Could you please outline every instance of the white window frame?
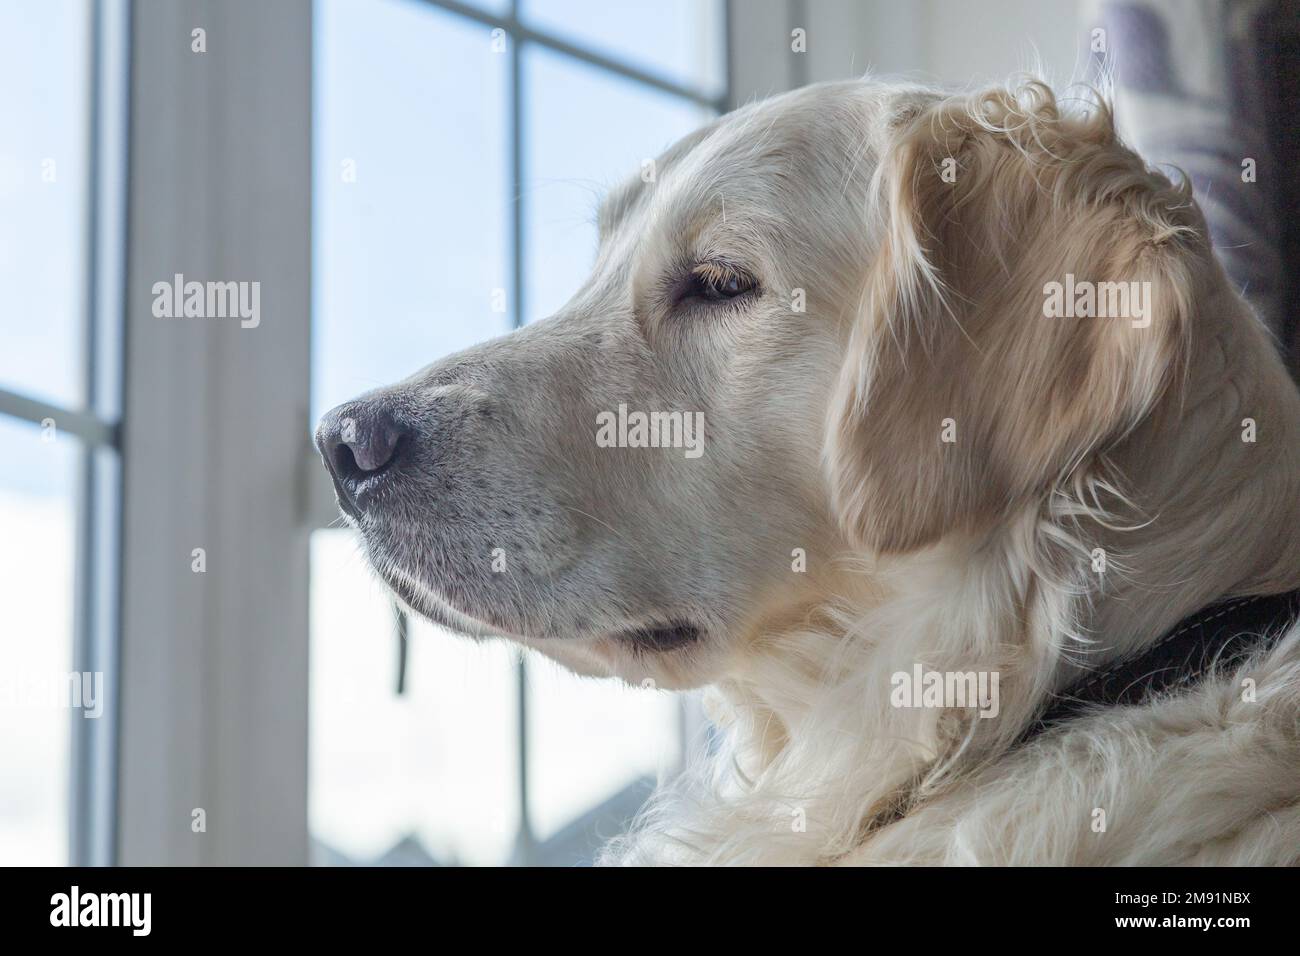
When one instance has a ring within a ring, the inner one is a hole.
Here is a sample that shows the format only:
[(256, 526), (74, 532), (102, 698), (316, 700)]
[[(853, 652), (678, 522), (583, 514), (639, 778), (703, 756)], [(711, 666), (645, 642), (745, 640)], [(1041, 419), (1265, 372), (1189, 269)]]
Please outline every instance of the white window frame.
[[(124, 864), (302, 864), (307, 862), (307, 538), (300, 509), (309, 431), (311, 0), (208, 2), (201, 0), (136, 0), (132, 8), (125, 391), (122, 440), (124, 467), (123, 568), (117, 862)], [(242, 329), (237, 321), (154, 318), (152, 285), (179, 273), (200, 281), (261, 281), (261, 325)], [(190, 570), (194, 548), (206, 549), (206, 572)], [(206, 30), (206, 52), (191, 51), (195, 29)], [(206, 829), (194, 830), (199, 809)]]

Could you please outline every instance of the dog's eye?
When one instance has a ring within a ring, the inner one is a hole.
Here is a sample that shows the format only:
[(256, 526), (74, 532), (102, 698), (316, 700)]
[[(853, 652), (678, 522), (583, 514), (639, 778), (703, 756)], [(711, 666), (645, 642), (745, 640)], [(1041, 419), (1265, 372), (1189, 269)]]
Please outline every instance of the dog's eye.
[(699, 299), (709, 302), (731, 301), (757, 288), (757, 280), (742, 271), (728, 264), (720, 262), (706, 262), (695, 267), (690, 274), (690, 282), (685, 297)]

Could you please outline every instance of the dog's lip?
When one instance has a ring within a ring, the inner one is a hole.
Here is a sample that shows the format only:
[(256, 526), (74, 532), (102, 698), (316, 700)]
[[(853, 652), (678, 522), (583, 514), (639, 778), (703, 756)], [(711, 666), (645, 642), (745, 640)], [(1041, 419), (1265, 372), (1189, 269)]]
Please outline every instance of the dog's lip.
[(672, 620), (661, 624), (653, 624), (619, 632), (616, 637), (621, 640), (628, 642), (640, 649), (663, 653), (675, 651), (698, 642), (704, 633), (701, 628), (687, 620)]
[(368, 534), (363, 531), (368, 547), (368, 563), (382, 581), (407, 608), (438, 626), (463, 636), (475, 638), (521, 636), (510, 633), (460, 609), (435, 588), (419, 580), (386, 555), (382, 545), (376, 545)]
[(343, 516), (355, 523), (360, 523), (372, 503), (375, 494), (395, 480), (390, 473), (392, 469), (384, 469), (361, 480), (357, 485), (351, 498), (339, 487), (338, 480), (332, 473), (336, 503)]
[(412, 611), (441, 627), (463, 636), (477, 638), (497, 636), (499, 632), (488, 628), (476, 619), (458, 610), (444, 599), (422, 587), (417, 587), (398, 575), (390, 574), (380, 570), (378, 575), (400, 600)]
[[(393, 467), (385, 467), (361, 480), (357, 485), (355, 492), (356, 508), (363, 512), (372, 505), (372, 500), (379, 491), (396, 480)], [(344, 504), (340, 498), (340, 507)]]
[[(512, 636), (507, 630), (491, 626), (460, 610), (435, 593), (414, 585), (400, 574), (386, 573), (382, 568), (383, 562), (373, 563), (381, 578), (401, 601), (418, 614), (444, 627), (470, 637)], [(703, 628), (683, 618), (672, 618), (659, 622), (652, 622), (607, 633), (603, 637), (630, 645), (638, 650), (659, 653), (671, 653), (699, 642), (704, 633)], [(543, 642), (558, 639), (558, 635), (525, 635), (521, 633), (513, 637), (526, 643)]]
[(362, 517), (361, 513), (352, 503), (336, 493), (336, 502), (339, 509), (343, 516), (354, 524), (360, 521)]
[(424, 595), (419, 592), (415, 587), (398, 575), (388, 573), (372, 561), (372, 565), (380, 578), (397, 597), (409, 608), (422, 616), (431, 617), (431, 612)]

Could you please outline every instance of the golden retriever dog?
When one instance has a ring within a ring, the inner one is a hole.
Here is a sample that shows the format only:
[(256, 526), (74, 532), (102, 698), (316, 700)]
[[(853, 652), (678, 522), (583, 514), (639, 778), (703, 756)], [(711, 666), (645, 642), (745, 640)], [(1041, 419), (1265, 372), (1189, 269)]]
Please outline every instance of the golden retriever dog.
[[(373, 568), (412, 611), (473, 638), (507, 637), (582, 673), (669, 689), (704, 688), (717, 739), (659, 792), (603, 861), (639, 864), (1279, 864), (1300, 862), (1300, 630), (1283, 614), (1244, 624), (1237, 610), (1300, 587), (1300, 399), (1268, 335), (1216, 260), (1192, 191), (1152, 169), (1118, 140), (1104, 96), (1059, 97), (1035, 79), (961, 95), (867, 79), (809, 87), (743, 108), (683, 139), (603, 201), (593, 272), (558, 315), (459, 354), (329, 412), (316, 439)], [(1216, 621), (1234, 631), (1191, 647), (1185, 667), (1152, 663)], [(1088, 703), (1051, 722), (1043, 714), (1077, 694)]]

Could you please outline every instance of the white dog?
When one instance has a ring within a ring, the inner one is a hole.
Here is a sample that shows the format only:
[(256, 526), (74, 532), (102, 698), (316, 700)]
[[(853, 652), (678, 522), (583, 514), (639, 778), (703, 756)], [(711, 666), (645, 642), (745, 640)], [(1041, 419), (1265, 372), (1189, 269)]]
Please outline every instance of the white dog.
[(721, 742), (657, 795), (631, 832), (607, 848), (609, 861), (762, 864), (923, 863), (1061, 864), (1300, 863), (1300, 637), (1286, 602), (1241, 600), (1300, 588), (1300, 399), (1261, 325), (1222, 273), (1189, 188), (1172, 184), (1117, 141), (1109, 111), (1098, 97), (1069, 110), (1037, 81), (960, 96), (867, 80), (809, 87), (729, 114), (665, 152), (652, 184), (633, 178), (602, 205), (600, 250), (590, 279), (559, 314), (333, 410), (321, 424), (317, 441), (376, 570), (414, 611), (475, 637), (504, 635), (582, 672), (672, 688), (708, 686)]

